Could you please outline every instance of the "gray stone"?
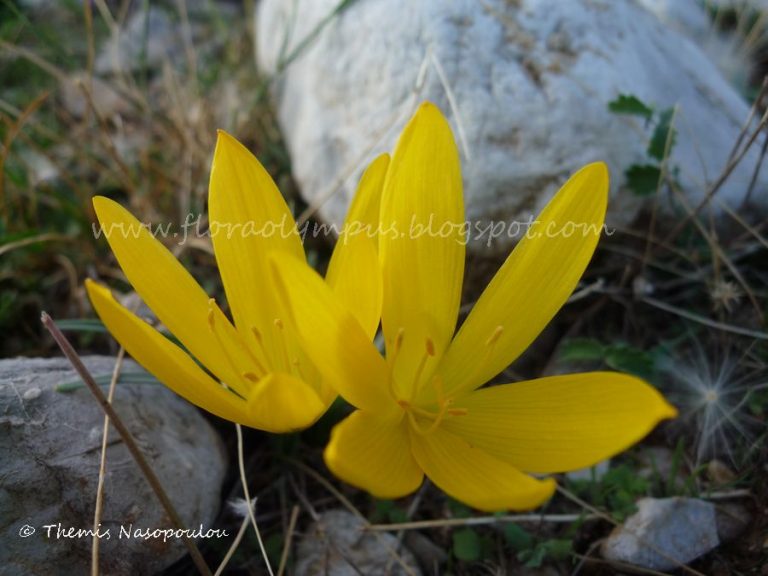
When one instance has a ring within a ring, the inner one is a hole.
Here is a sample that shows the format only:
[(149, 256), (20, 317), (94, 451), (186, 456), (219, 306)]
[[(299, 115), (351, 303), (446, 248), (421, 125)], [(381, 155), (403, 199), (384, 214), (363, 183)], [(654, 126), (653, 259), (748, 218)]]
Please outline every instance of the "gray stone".
[[(307, 202), (320, 206), (320, 217), (339, 225), (351, 197), (357, 175), (375, 154), (391, 149), (403, 125), (419, 100), (433, 100), (446, 113), (461, 144), (467, 215), (473, 222), (526, 222), (539, 211), (569, 174), (590, 161), (607, 161), (613, 178), (608, 220), (611, 225), (633, 220), (643, 202), (626, 189), (625, 170), (632, 164), (647, 163), (648, 130), (641, 119), (610, 113), (608, 103), (620, 94), (631, 94), (660, 109), (679, 105), (675, 122), (680, 132), (669, 163), (679, 170), (679, 179), (690, 203), (698, 203), (723, 169), (749, 107), (695, 42), (669, 27), (633, 0), (516, 0), (458, 1), (358, 0), (341, 12), (302, 50), (273, 83), (279, 119), (291, 156), (294, 175)], [(257, 13), (258, 64), (264, 72), (272, 74), (333, 9), (338, 0), (262, 0)], [(748, 154), (718, 193), (718, 199), (735, 208), (743, 202), (758, 154), (757, 148)], [(476, 231), (470, 250), (486, 249), (487, 235), (480, 239)], [(337, 180), (349, 174), (338, 192), (326, 199)], [(513, 240), (502, 236), (496, 245), (505, 249)], [(670, 199), (664, 197), (660, 208), (671, 210)], [(765, 172), (758, 179), (758, 187), (768, 184)], [(767, 196), (755, 193), (754, 200), (765, 204)], [(450, 88), (455, 107), (451, 105), (446, 87)]]
[(715, 508), (711, 503), (691, 498), (674, 497), (665, 499), (643, 498), (638, 503), (638, 511), (617, 528), (613, 532), (603, 543), (601, 548), (603, 556), (608, 560), (624, 562), (659, 571), (672, 570), (688, 563), (717, 547), (719, 542)]
[(421, 574), (415, 559), (409, 551), (399, 546), (397, 538), (390, 534), (379, 532), (366, 532), (364, 521), (347, 511), (339, 509), (323, 512), (301, 541), (298, 547), (294, 575), (299, 576), (358, 576), (362, 574), (384, 574), (388, 566), (392, 566), (389, 574), (396, 576), (407, 574), (398, 562), (394, 560), (391, 552), (397, 550), (399, 556), (409, 567), (413, 574)]
[[(66, 359), (16, 359), (0, 360), (0, 531), (0, 571), (4, 574), (85, 574), (90, 572), (92, 536), (76, 538), (57, 537), (58, 528), (92, 529), (104, 415), (86, 388), (64, 393), (56, 390), (57, 385), (79, 380)], [(188, 528), (211, 528), (219, 507), (221, 487), (226, 469), (226, 457), (217, 434), (196, 409), (161, 385), (118, 383), (113, 405), (135, 438)], [(111, 534), (100, 539), (100, 574), (151, 575), (181, 558), (187, 552), (179, 538), (121, 539), (121, 527), (130, 531), (140, 528), (171, 528), (168, 518), (116, 431), (111, 427), (107, 453), (103, 511), (100, 534)], [(115, 360), (109, 357), (90, 356), (82, 358), (94, 376), (111, 374)], [(132, 361), (124, 362), (123, 373), (136, 373), (142, 370)], [(23, 539), (20, 534), (24, 526), (31, 526), (36, 533)]]

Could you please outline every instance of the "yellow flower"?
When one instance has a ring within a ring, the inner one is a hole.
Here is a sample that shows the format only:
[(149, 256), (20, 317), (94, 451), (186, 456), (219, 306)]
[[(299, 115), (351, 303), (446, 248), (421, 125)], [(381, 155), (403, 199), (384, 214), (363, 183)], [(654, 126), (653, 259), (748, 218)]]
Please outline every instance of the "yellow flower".
[[(139, 363), (175, 392), (214, 415), (239, 423), (275, 433), (305, 428), (322, 415), (336, 395), (305, 354), (270, 281), (268, 254), (287, 255), (304, 262), (305, 256), (296, 225), (274, 182), (254, 156), (229, 135), (220, 131), (213, 162), (209, 193), (210, 235), (234, 325), (165, 246), (120, 205), (102, 196), (92, 200), (103, 232), (128, 280), (156, 316), (187, 350), (182, 349), (115, 301), (108, 289), (91, 281), (85, 282), (93, 307), (111, 333)], [(372, 338), (379, 324), (381, 300), (380, 272), (376, 258), (376, 238), (358, 233), (342, 238), (333, 254), (325, 285), (348, 304), (347, 309), (354, 317), (358, 329)], [(377, 222), (382, 184), (390, 160), (385, 154), (374, 161), (364, 175), (348, 218), (357, 222)]]
[(491, 281), (456, 335), (465, 253), (464, 211), (458, 154), (449, 126), (435, 106), (424, 103), (401, 135), (386, 175), (381, 201), (379, 253), (383, 277), (382, 325), (387, 355), (383, 359), (346, 309), (310, 268), (292, 258), (272, 258), (273, 270), (310, 356), (324, 376), (357, 410), (335, 427), (324, 455), (327, 465), (338, 477), (381, 498), (398, 498), (417, 489), (425, 474), (449, 495), (481, 510), (524, 509), (535, 508), (551, 496), (556, 482), (527, 474), (548, 474), (586, 467), (623, 450), (646, 435), (660, 421), (677, 413), (654, 388), (634, 377), (618, 373), (600, 372), (549, 377), (477, 390), (523, 352), (567, 300), (592, 257), (604, 219), (608, 188), (608, 173), (604, 163), (589, 164), (574, 175), (552, 199)]

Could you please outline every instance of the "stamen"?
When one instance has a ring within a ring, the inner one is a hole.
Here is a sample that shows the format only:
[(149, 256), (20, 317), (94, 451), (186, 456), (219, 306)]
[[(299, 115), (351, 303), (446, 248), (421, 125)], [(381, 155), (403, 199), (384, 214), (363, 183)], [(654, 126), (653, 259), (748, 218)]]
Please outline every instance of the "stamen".
[(431, 338), (427, 337), (425, 343), (425, 354), (423, 355), (417, 368), (411, 394), (411, 401), (414, 399), (421, 387), (420, 383), (423, 372), (427, 362), (431, 358), (435, 356), (435, 348), (434, 343)]
[(416, 432), (421, 435), (426, 435), (435, 431), (439, 426), (446, 414), (448, 408), (449, 402), (445, 402), (441, 404), (440, 410), (429, 427), (426, 430), (419, 425), (416, 421), (415, 416), (413, 416), (413, 411), (409, 411), (409, 417)]
[(251, 326), (251, 331), (253, 334), (261, 351), (261, 352), (265, 359), (269, 359), (270, 357), (265, 347), (261, 333), (255, 326)]
[(396, 361), (402, 347), (404, 336), (404, 328), (400, 327), (395, 337), (393, 344), (393, 348), (391, 356), (387, 353), (387, 357), (391, 370), (394, 366)]
[(440, 375), (435, 375), (432, 380), (432, 384), (436, 392), (437, 396), (438, 403), (441, 404), (444, 402), (444, 391), (443, 380)]
[(242, 376), (250, 381), (254, 382), (254, 383), (259, 381), (260, 380), (259, 376), (252, 372), (246, 372), (242, 373)]
[[(227, 346), (225, 346), (223, 342), (215, 321), (215, 314), (217, 310), (221, 313), (221, 312), (216, 303), (214, 298), (210, 298), (208, 302), (209, 306), (208, 314), (207, 318), (210, 329), (217, 341), (232, 371), (236, 374), (241, 374), (230, 354)], [(232, 387), (241, 395), (245, 394), (243, 390), (240, 390), (236, 387)]]
[(291, 369), (292, 363), (290, 357), (288, 348), (288, 344), (286, 340), (284, 329), (284, 324), (280, 318), (275, 318), (273, 323), (279, 334), (278, 338), (280, 345), (280, 353), (281, 353), (285, 368), (289, 370)]
[(497, 343), (504, 332), (504, 325), (497, 325), (496, 327), (489, 337), (485, 340), (485, 352), (482, 360), (475, 362), (472, 370), (465, 380), (471, 382), (483, 368), (491, 359)]

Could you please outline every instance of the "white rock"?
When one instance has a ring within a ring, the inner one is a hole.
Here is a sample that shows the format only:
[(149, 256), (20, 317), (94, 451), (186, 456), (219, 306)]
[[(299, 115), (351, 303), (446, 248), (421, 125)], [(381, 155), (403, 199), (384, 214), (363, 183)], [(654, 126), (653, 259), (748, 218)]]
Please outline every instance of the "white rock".
[[(611, 114), (606, 105), (623, 92), (661, 109), (679, 105), (676, 123), (680, 132), (670, 163), (677, 168), (690, 202), (698, 202), (724, 166), (749, 108), (699, 47), (632, 0), (518, 0), (454, 1), (358, 0), (334, 18), (283, 72), (275, 84), (278, 115), (292, 158), (293, 172), (308, 203), (319, 203), (338, 178), (352, 172), (340, 191), (319, 208), (322, 218), (340, 224), (360, 170), (376, 154), (391, 148), (417, 100), (432, 99), (449, 117), (458, 136), (462, 127), (466, 145), (463, 161), (467, 216), (474, 221), (525, 221), (536, 214), (570, 173), (589, 162), (604, 159), (611, 169), (613, 188), (608, 223), (623, 223), (634, 219), (641, 202), (623, 187), (627, 166), (647, 162), (648, 133), (639, 119)], [(258, 62), (263, 71), (272, 73), (334, 8), (338, 0), (261, 0), (257, 15)], [(733, 207), (742, 203), (758, 156), (754, 149), (717, 195)], [(457, 105), (453, 110), (434, 61), (438, 62)], [(418, 96), (413, 94), (424, 62), (428, 63)], [(476, 250), (488, 239), (475, 237)], [(757, 184), (764, 187), (768, 179), (763, 173)], [(766, 195), (754, 194), (756, 201), (765, 202)], [(500, 247), (512, 242), (499, 238)]]
[(718, 546), (720, 542), (718, 535), (715, 507), (710, 503), (696, 499), (676, 497), (664, 499), (643, 498), (638, 503), (638, 511), (630, 517), (605, 540), (601, 548), (603, 556), (609, 560), (631, 563), (649, 569), (663, 571), (677, 568), (690, 562)]

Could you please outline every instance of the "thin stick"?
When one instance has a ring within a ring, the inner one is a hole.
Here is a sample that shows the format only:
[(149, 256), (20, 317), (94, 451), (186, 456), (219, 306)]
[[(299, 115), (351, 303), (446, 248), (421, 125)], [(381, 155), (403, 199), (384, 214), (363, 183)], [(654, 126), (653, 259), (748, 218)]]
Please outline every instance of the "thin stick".
[[(214, 576), (219, 576), (221, 575), (239, 546), (246, 532), (249, 522), (249, 515), (245, 515), (242, 522), (239, 530), (232, 544), (228, 550), (224, 558), (214, 574)], [(251, 506), (250, 501), (246, 505)]]
[[(103, 509), (103, 492), (106, 467), (106, 454), (109, 436), (109, 416), (105, 414), (103, 428), (100, 461), (99, 466), (93, 526), (94, 535), (93, 539), (92, 548), (91, 572), (92, 576), (98, 576), (99, 570), (99, 547), (100, 539), (98, 536)], [(117, 381), (121, 370), (123, 361), (125, 354), (125, 349), (121, 346), (118, 352), (110, 383), (107, 399), (110, 405), (112, 404)]]
[(66, 337), (59, 329), (53, 320), (46, 312), (42, 312), (41, 321), (88, 388), (104, 412), (108, 416), (160, 502), (174, 527), (182, 532), (182, 540), (199, 572), (206, 576), (212, 576), (211, 572), (194, 541), (186, 535), (186, 530), (182, 521), (156, 475), (148, 463), (129, 430), (115, 411)]
[(366, 527), (366, 531), (387, 531), (414, 530), (462, 526), (473, 526), (512, 523), (571, 523), (580, 520), (590, 520), (600, 517), (594, 514), (587, 515), (581, 514), (555, 514), (549, 515), (537, 514), (519, 515), (489, 516), (463, 518), (438, 519), (387, 524), (373, 524)]
[(242, 429), (241, 425), (236, 423), (236, 427), (238, 447), (238, 461), (241, 480), (245, 498), (248, 504), (248, 511), (250, 519), (256, 535), (260, 550), (266, 564), (270, 576), (274, 576), (258, 526), (253, 509), (255, 506), (255, 502), (251, 505), (251, 499), (249, 493), (245, 472), (243, 442)]
[(768, 333), (748, 329), (716, 321), (671, 305), (651, 297), (645, 296), (640, 300), (652, 306), (687, 319), (704, 325), (709, 327), (731, 333), (758, 339), (768, 340)]
[(756, 140), (759, 135), (768, 124), (768, 111), (762, 118), (744, 146), (725, 167), (720, 175), (711, 186), (705, 195), (686, 217), (681, 219), (679, 223), (670, 231), (664, 239), (664, 243), (671, 243), (679, 234), (693, 217), (697, 216), (704, 206), (706, 206), (727, 180), (735, 168), (739, 164)]
[(298, 517), (300, 512), (300, 508), (298, 505), (294, 505), (292, 509), (291, 516), (289, 522), (286, 538), (282, 553), (278, 570), (277, 576), (283, 576), (287, 563), (294, 533)]

